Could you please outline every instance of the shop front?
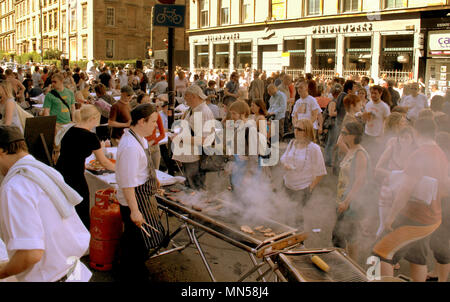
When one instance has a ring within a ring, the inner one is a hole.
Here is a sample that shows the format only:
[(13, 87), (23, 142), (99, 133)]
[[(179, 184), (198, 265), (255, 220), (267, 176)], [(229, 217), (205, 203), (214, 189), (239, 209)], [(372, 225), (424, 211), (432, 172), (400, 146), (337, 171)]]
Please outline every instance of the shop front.
[[(285, 70), (295, 78), (304, 73), (311, 73), (331, 78), (337, 75), (344, 77), (368, 75), (376, 80), (385, 74), (390, 78), (400, 81), (418, 78), (418, 62), (420, 58), (418, 54), (417, 44), (421, 23), (420, 14), (409, 14), (402, 17), (385, 17), (381, 20), (370, 21), (362, 17), (322, 20), (320, 26), (315, 22), (282, 23), (271, 25), (259, 25), (222, 29), (209, 30), (204, 33), (197, 31), (190, 34), (191, 53), (196, 57), (191, 56), (191, 68), (198, 68), (207, 66), (211, 69), (228, 69), (228, 73), (234, 70), (241, 71), (248, 67), (266, 72), (269, 76), (272, 72)], [(285, 54), (289, 56), (289, 64), (282, 58)], [(200, 51), (193, 52), (200, 46)]]

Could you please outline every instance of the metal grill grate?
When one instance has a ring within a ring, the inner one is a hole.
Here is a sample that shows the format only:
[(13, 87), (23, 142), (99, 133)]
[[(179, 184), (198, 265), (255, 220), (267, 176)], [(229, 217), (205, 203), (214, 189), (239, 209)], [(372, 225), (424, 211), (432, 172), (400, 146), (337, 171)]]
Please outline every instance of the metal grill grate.
[[(333, 251), (328, 253), (295, 255), (286, 255), (286, 257), (291, 263), (302, 277), (309, 282), (318, 282), (322, 281), (333, 282), (363, 282), (367, 281), (366, 276), (341, 254), (336, 251)], [(311, 256), (317, 255), (329, 265), (331, 269), (328, 273), (324, 272), (319, 269), (311, 262), (311, 257)]]

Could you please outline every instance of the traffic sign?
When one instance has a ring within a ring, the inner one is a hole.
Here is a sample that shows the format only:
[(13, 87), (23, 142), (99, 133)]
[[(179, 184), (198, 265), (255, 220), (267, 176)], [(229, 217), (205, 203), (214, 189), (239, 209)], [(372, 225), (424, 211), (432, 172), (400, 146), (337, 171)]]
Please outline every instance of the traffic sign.
[(168, 5), (156, 4), (154, 7), (154, 17), (153, 24), (154, 26), (173, 27), (184, 27), (186, 6), (184, 5)]

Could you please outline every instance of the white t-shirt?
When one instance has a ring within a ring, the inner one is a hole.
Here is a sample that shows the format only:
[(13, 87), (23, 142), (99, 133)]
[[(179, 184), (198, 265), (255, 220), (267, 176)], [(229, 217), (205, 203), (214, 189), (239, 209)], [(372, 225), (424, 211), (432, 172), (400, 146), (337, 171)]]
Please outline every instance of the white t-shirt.
[[(318, 110), (318, 113), (321, 113), (322, 111), (316, 99), (309, 95), (304, 99), (301, 98), (296, 101), (292, 114), (293, 118), (296, 112), (297, 114), (297, 118), (298, 120), (303, 119), (311, 119), (313, 109), (314, 110)], [(314, 129), (318, 129), (318, 122), (317, 120), (313, 122)]]
[[(201, 113), (201, 121), (202, 129), (205, 130), (204, 127), (205, 123), (210, 120), (215, 120), (214, 116), (210, 108), (204, 102), (192, 109), (192, 112), (187, 116), (185, 118), (188, 122), (190, 129), (183, 129), (183, 131), (187, 131), (188, 134), (191, 135), (191, 130), (194, 131), (195, 129), (195, 113)], [(175, 137), (173, 141), (174, 147), (173, 145), (174, 150), (173, 159), (181, 162), (190, 163), (195, 162), (200, 160), (200, 156), (194, 154), (194, 148), (199, 146), (194, 146), (189, 143), (189, 150), (189, 154), (180, 154), (184, 151), (182, 139), (184, 135), (180, 135)], [(206, 131), (202, 132), (203, 137), (207, 137), (212, 132)]]
[(186, 89), (187, 89), (188, 81), (186, 77), (182, 80), (181, 81), (177, 75), (175, 78), (175, 89), (180, 96), (184, 96)]
[(288, 189), (296, 191), (305, 189), (305, 188), (309, 187), (315, 178), (327, 174), (322, 152), (320, 148), (317, 144), (311, 142), (306, 148), (300, 149), (296, 149), (294, 145), (294, 139), (289, 144), (284, 154), (280, 159), (281, 163), (286, 164), (294, 168), (293, 170), (285, 170), (284, 181), (285, 185)]
[(128, 77), (126, 73), (124, 72), (122, 72), (122, 74), (118, 76), (120, 82), (120, 86), (121, 88), (128, 85)]
[(167, 93), (166, 90), (168, 86), (168, 82), (164, 80), (157, 83), (156, 82), (155, 86), (151, 89), (155, 91), (156, 96)]
[[(30, 269), (15, 276), (20, 282), (51, 282), (56, 281), (65, 276), (73, 265), (73, 257), (81, 258), (89, 248), (90, 235), (73, 208), (73, 215), (63, 219), (47, 194), (36, 183), (21, 175), (14, 175), (7, 183), (3, 183), (0, 193), (0, 235), (6, 246), (10, 260), (17, 250), (45, 250), (42, 259)], [(78, 280), (73, 281), (88, 281), (93, 274), (80, 262), (74, 273)], [(31, 159), (29, 154), (25, 159)]]
[[(144, 184), (148, 180), (149, 176), (147, 164), (147, 158), (144, 150), (134, 136), (130, 134), (128, 129), (126, 129), (119, 143), (117, 151), (116, 170), (116, 180), (119, 188), (117, 192), (117, 198), (120, 204), (124, 206), (129, 206), (123, 194), (122, 188), (134, 188)], [(146, 139), (140, 138), (144, 148), (148, 148), (148, 143)]]
[(426, 96), (422, 94), (418, 94), (415, 98), (411, 95), (405, 97), (400, 106), (404, 106), (409, 107), (407, 114), (408, 119), (417, 119), (420, 111), (425, 108), (426, 108), (427, 104), (427, 100)]
[(34, 87), (39, 87), (39, 83), (41, 80), (41, 74), (39, 72), (35, 72), (32, 74), (33, 86)]
[(390, 115), (390, 109), (387, 104), (380, 100), (376, 105), (373, 101), (370, 101), (366, 104), (365, 109), (366, 112), (372, 112), (372, 119), (366, 123), (365, 129), (365, 133), (370, 136), (379, 137), (384, 133), (384, 119)]

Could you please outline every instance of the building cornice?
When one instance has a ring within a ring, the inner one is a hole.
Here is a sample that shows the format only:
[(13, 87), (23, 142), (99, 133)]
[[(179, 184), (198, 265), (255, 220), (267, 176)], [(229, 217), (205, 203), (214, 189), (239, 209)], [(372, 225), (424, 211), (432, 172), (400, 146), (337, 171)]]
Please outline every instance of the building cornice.
[(338, 19), (358, 18), (359, 17), (373, 18), (373, 16), (394, 15), (406, 14), (415, 13), (419, 13), (425, 11), (441, 10), (450, 9), (450, 5), (439, 5), (441, 6), (425, 7), (418, 8), (398, 9), (392, 9), (381, 11), (376, 13), (372, 12), (349, 13), (332, 15), (326, 15), (306, 17), (291, 19), (268, 21), (251, 23), (237, 24), (230, 25), (224, 26), (208, 27), (195, 29), (187, 29), (185, 33), (192, 34), (210, 32), (221, 30), (241, 28), (276, 25), (308, 22), (315, 21)]

